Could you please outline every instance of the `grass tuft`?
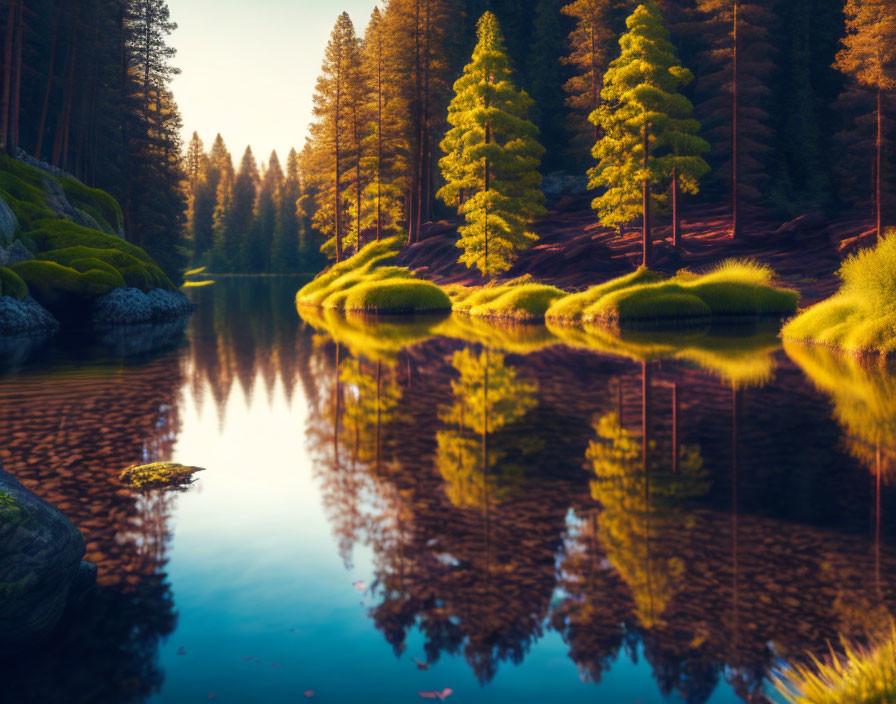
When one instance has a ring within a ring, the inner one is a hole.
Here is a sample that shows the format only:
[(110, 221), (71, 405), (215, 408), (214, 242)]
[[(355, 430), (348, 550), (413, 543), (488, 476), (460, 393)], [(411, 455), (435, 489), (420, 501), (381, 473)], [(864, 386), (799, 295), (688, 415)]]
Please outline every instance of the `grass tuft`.
[(553, 286), (535, 283), (529, 283), (517, 286), (512, 286), (487, 302), (482, 302), (470, 307), (469, 314), (474, 317), (482, 317), (527, 322), (543, 321), (547, 311), (554, 302), (567, 295), (564, 291)]
[(842, 281), (841, 289), (833, 296), (808, 309), (785, 326), (782, 334), (789, 340), (830, 346), (855, 354), (877, 353), (885, 356), (896, 352), (896, 230), (889, 230), (875, 247), (859, 251), (844, 262), (839, 273)]
[(873, 647), (863, 648), (844, 645), (844, 651), (841, 655), (833, 652), (825, 662), (811, 657), (809, 664), (796, 663), (774, 678), (774, 684), (781, 695), (792, 704), (885, 704), (896, 701), (896, 626), (888, 637)]
[(661, 273), (651, 271), (645, 267), (640, 267), (634, 272), (588, 289), (579, 293), (569, 295), (553, 303), (546, 313), (546, 319), (558, 323), (574, 323), (581, 322), (585, 310), (603, 297), (613, 292), (637, 285), (655, 283), (661, 281), (665, 278)]

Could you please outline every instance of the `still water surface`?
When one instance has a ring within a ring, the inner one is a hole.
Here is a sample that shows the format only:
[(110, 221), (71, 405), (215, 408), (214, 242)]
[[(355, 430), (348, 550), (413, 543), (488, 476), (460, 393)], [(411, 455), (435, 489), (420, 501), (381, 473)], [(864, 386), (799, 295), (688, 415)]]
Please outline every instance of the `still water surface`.
[[(761, 330), (619, 340), (536, 328), (499, 332), (463, 319), (371, 326), (331, 316), (298, 316), (291, 302), (298, 283), (287, 280), (231, 280), (191, 292), (200, 305), (179, 345), (149, 353), (122, 346), (44, 347), (8, 365), (0, 378), (0, 458), (5, 469), (63, 510), (85, 534), (101, 585), (93, 601), (69, 617), (51, 646), (1, 665), (5, 691), (17, 702), (413, 702), (450, 688), (449, 702), (754, 702), (769, 694), (768, 675), (784, 659), (822, 652), (840, 637), (859, 638), (887, 626), (896, 605), (896, 374), (847, 363), (821, 350), (781, 349), (773, 334)], [(124, 466), (169, 459), (208, 468), (186, 493), (131, 494), (116, 482)]]

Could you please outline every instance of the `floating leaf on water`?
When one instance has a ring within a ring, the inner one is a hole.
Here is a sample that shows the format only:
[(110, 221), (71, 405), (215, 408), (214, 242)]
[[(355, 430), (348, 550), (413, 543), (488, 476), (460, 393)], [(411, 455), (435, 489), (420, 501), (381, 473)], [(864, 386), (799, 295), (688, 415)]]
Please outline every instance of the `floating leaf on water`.
[(122, 482), (137, 489), (168, 488), (178, 490), (185, 490), (193, 481), (192, 475), (197, 472), (204, 471), (203, 468), (190, 466), (175, 463), (158, 462), (144, 465), (134, 465), (124, 470), (120, 476)]
[(429, 668), (429, 664), (425, 662), (419, 660), (413, 657), (413, 661), (416, 665), (419, 670), (428, 670)]
[(453, 690), (450, 688), (446, 688), (440, 691), (425, 691), (418, 692), (419, 696), (424, 698), (433, 699), (438, 699), (443, 701), (452, 694), (453, 694)]
[(362, 592), (365, 591), (367, 587), (366, 582), (362, 581), (357, 581), (353, 583), (353, 587), (357, 590)]
[(310, 698), (315, 696), (315, 694), (313, 690), (307, 690), (303, 693), (305, 697)]

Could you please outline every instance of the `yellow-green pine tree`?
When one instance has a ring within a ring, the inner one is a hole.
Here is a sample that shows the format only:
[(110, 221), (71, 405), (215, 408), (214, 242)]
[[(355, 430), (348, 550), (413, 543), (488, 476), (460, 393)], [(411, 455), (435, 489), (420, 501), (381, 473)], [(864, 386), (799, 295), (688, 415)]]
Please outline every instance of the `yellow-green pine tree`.
[(697, 180), (710, 170), (700, 155), (710, 148), (698, 135), (700, 125), (692, 117), (693, 105), (677, 91), (693, 79), (691, 72), (680, 65), (675, 47), (669, 42), (661, 13), (652, 0), (639, 6), (627, 20), (628, 31), (620, 37), (621, 55), (613, 61), (604, 77), (601, 107), (590, 116), (592, 121), (601, 127), (603, 134), (592, 152), (599, 163), (589, 172), (591, 189), (606, 189), (592, 202), (602, 224), (617, 227), (641, 215), (643, 235), (643, 266), (649, 265), (651, 249), (651, 214), (657, 200), (663, 200), (663, 194), (654, 193), (658, 185), (667, 183), (674, 175), (690, 190), (696, 189)]
[(464, 250), (459, 259), (469, 267), (476, 266), (487, 277), (508, 270), (520, 251), (531, 246), (538, 238), (528, 229), (533, 220), (545, 212), (539, 169), (544, 150), (538, 141), (538, 130), (527, 117), (533, 101), (515, 86), (499, 23), (494, 14), (486, 12), (477, 25), (478, 42), (470, 62), (454, 86), (455, 96), (449, 105), (448, 120), (451, 127), (440, 145), (446, 156), (439, 161), (446, 184), (437, 194), (447, 205), (457, 205), (467, 221), (459, 230), (461, 236), (457, 246)]

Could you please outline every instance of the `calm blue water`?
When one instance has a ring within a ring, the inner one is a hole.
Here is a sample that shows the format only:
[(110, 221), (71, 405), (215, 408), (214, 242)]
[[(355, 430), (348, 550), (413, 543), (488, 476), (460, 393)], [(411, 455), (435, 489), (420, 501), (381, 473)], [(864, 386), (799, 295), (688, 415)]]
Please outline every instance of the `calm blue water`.
[[(5, 469), (64, 510), (84, 532), (101, 577), (96, 598), (66, 618), (54, 643), (3, 665), (5, 686), (15, 702), (414, 702), (447, 688), (449, 702), (758, 702), (781, 658), (821, 652), (840, 635), (857, 638), (886, 622), (896, 605), (892, 475), (891, 408), (884, 403), (892, 377), (843, 375), (846, 397), (824, 387), (824, 359), (805, 371), (767, 336), (690, 340), (643, 360), (636, 345), (614, 355), (572, 340), (550, 342), (542, 331), (492, 338), (470, 327), (443, 327), (403, 348), (395, 332), (300, 318), (291, 304), (295, 281), (233, 280), (192, 292), (201, 305), (178, 346), (128, 354), (103, 345), (39, 348), (0, 375), (0, 455)], [(132, 495), (115, 478), (125, 466), (159, 458), (206, 467), (188, 492)]]

